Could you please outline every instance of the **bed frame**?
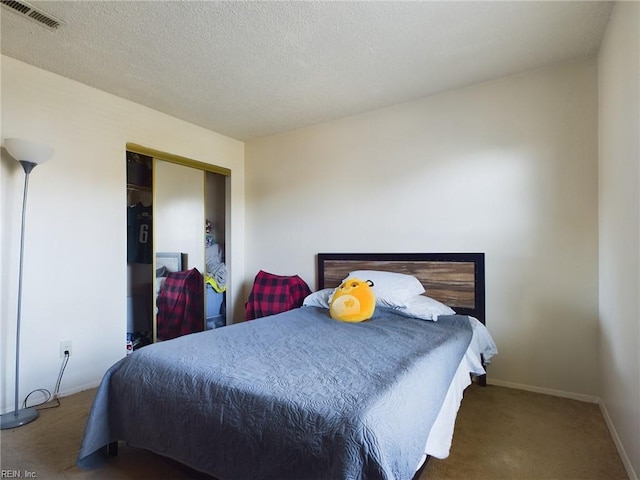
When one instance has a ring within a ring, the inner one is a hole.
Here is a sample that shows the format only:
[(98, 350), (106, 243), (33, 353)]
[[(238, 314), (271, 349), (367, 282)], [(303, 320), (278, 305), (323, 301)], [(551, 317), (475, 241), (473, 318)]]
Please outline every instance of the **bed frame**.
[(424, 286), (427, 295), (451, 307), (459, 314), (472, 316), (485, 324), (485, 286), (484, 253), (356, 253), (318, 253), (317, 258), (318, 289), (337, 287), (350, 271), (359, 270), (378, 270), (409, 274), (419, 279)]

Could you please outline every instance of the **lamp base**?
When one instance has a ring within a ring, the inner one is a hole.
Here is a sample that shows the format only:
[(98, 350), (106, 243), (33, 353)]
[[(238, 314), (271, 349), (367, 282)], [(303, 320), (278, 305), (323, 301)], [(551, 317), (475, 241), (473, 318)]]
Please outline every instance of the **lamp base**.
[(1, 430), (9, 429), (19, 427), (26, 424), (31, 422), (38, 418), (39, 414), (37, 410), (33, 408), (26, 408), (24, 409), (20, 409), (16, 411), (13, 411), (0, 415), (1, 423), (0, 431)]

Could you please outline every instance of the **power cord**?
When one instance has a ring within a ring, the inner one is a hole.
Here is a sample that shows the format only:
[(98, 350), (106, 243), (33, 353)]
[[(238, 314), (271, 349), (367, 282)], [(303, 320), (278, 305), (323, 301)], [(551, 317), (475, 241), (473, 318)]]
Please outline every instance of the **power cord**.
[(46, 396), (45, 400), (37, 404), (31, 407), (38, 407), (46, 404), (51, 401), (52, 397), (56, 404), (40, 408), (36, 408), (36, 410), (41, 410), (59, 407), (60, 403), (59, 396), (58, 397), (61, 382), (63, 374), (69, 360), (70, 355), (68, 350), (64, 350), (64, 356), (53, 394), (53, 396), (49, 390), (43, 388), (34, 390), (27, 395), (23, 403), (23, 408), (27, 408), (27, 402), (30, 396), (35, 393), (39, 392)]

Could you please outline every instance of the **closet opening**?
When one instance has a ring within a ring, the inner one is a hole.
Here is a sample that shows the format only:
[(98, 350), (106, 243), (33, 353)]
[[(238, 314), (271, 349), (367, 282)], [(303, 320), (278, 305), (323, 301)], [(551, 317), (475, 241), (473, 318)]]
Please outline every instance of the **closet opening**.
[[(229, 272), (226, 260), (229, 254), (228, 231), (228, 191), (230, 170), (220, 167), (127, 143), (127, 266), (128, 277), (127, 288), (127, 344), (132, 350), (150, 343), (194, 332), (226, 326), (228, 317), (226, 306)], [(175, 302), (189, 302), (176, 308)], [(181, 310), (185, 311), (177, 317), (174, 312)], [(144, 255), (138, 253), (144, 243)]]
[(138, 348), (153, 342), (153, 249), (152, 220), (153, 216), (152, 169), (152, 157), (138, 153), (126, 151), (127, 180), (127, 287), (127, 349)]

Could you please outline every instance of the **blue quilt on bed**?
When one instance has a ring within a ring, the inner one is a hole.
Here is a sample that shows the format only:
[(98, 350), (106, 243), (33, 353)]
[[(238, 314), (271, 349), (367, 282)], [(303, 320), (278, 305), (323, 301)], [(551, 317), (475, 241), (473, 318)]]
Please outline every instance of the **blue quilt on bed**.
[(107, 443), (118, 440), (164, 455), (223, 480), (258, 479), (412, 479), (423, 453), (427, 437), (454, 374), (473, 334), (467, 316), (440, 317), (438, 322), (429, 322), (400, 316), (379, 307), (371, 320), (360, 323), (343, 323), (330, 319), (327, 309), (304, 307), (277, 315), (145, 346), (114, 365), (105, 375), (92, 406), (77, 464), (88, 468)]

